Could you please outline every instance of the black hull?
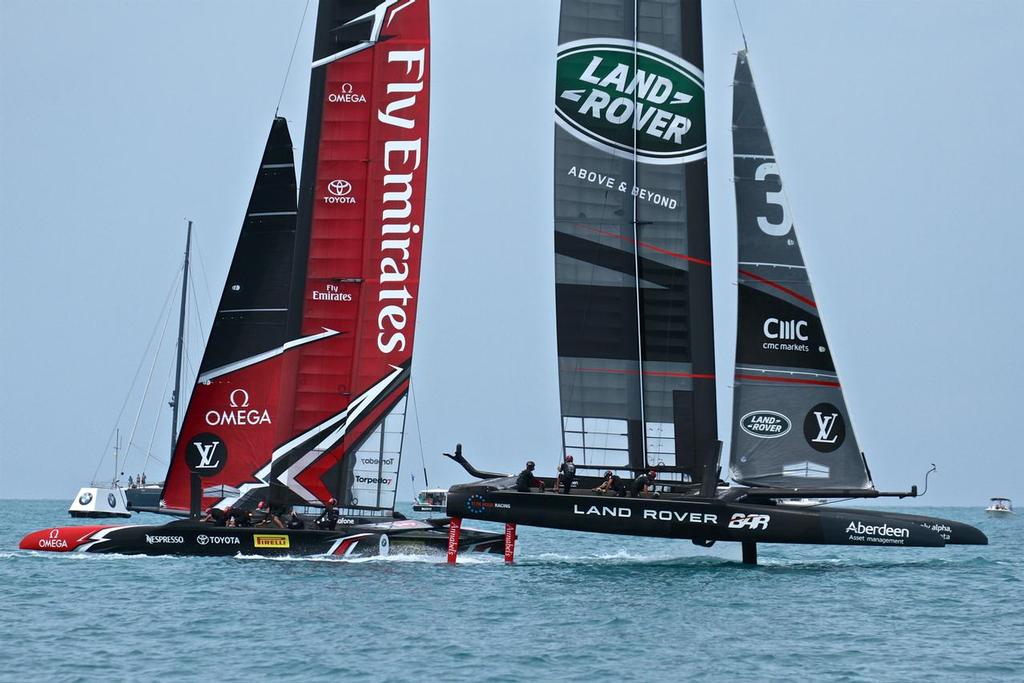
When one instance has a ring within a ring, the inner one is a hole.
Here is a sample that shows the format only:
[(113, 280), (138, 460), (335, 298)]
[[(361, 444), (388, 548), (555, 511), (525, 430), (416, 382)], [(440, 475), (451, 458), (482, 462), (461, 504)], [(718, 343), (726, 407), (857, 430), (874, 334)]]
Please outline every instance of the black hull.
[[(131, 555), (222, 556), (248, 555), (271, 556), (318, 556), (357, 557), (387, 555), (392, 549), (396, 552), (415, 552), (425, 550), (445, 551), (448, 547), (448, 525), (407, 520), (340, 527), (335, 531), (279, 529), (274, 527), (242, 528), (218, 527), (190, 520), (180, 520), (160, 525), (100, 526), (57, 527), (30, 533), (21, 542), (20, 549), (63, 552), (113, 553)], [(463, 528), (459, 551), (503, 552), (504, 535)]]
[(453, 488), (448, 494), (447, 515), (465, 518), (589, 532), (684, 539), (690, 539), (699, 544), (714, 542), (817, 544), (909, 547), (941, 547), (947, 544), (987, 544), (987, 537), (977, 529), (962, 523), (944, 519), (887, 512), (825, 507), (798, 508), (768, 504), (742, 503), (706, 498), (632, 498), (579, 494), (525, 493), (482, 486), (465, 485)]

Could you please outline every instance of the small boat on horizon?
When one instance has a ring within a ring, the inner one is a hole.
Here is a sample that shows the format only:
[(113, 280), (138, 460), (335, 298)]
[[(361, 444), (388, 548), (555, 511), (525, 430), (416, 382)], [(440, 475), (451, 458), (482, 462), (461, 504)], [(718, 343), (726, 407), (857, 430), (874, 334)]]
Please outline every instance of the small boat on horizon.
[(1009, 498), (999, 497), (994, 497), (990, 499), (990, 503), (986, 510), (986, 512), (992, 515), (997, 516), (1012, 514), (1014, 513), (1012, 502)]

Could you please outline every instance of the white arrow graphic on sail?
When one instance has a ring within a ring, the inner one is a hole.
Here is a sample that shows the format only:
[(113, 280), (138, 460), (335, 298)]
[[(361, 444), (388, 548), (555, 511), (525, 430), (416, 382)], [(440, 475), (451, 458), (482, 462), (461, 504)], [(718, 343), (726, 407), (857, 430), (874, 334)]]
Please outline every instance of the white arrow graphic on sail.
[(318, 442), (305, 454), (278, 476), (277, 480), (305, 499), (312, 502), (317, 500), (316, 496), (296, 481), (296, 477), (345, 436), (349, 425), (356, 423), (403, 372), (402, 367), (392, 366), (393, 371), (351, 402), (346, 410), (284, 444), (273, 452), (271, 463), (256, 475), (262, 479), (269, 475), (269, 470), (275, 460), (287, 454), (302, 443), (333, 428), (327, 436)]
[(323, 332), (292, 340), (279, 347), (214, 369), (200, 375), (197, 380), (197, 384), (206, 384), (216, 378), (263, 361), (281, 354), (290, 349), (323, 339), (338, 334), (338, 331), (322, 327)]

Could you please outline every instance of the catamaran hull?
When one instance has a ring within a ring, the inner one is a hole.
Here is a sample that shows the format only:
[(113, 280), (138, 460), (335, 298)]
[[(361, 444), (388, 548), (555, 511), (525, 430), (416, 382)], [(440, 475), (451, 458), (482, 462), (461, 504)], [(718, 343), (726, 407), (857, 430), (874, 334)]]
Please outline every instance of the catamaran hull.
[[(422, 550), (448, 550), (448, 526), (410, 520), (350, 526), (333, 531), (280, 529), (267, 527), (253, 528), (216, 527), (188, 520), (160, 525), (98, 526), (77, 526), (48, 528), (28, 534), (21, 541), (20, 548), (24, 550), (68, 552), (113, 553), (131, 555), (233, 556), (238, 554), (268, 556), (332, 556), (343, 557), (387, 555), (391, 552), (416, 552)], [(504, 535), (463, 528), (460, 551), (503, 552)]]
[(687, 539), (697, 542), (725, 541), (734, 542), (850, 545), (908, 547), (941, 547), (947, 544), (987, 544), (987, 537), (974, 527), (955, 521), (915, 515), (836, 508), (797, 508), (786, 506), (740, 503), (711, 499), (672, 500), (540, 493), (526, 493), (482, 487), (454, 490), (449, 493), (447, 515), (474, 519), (590, 532)]

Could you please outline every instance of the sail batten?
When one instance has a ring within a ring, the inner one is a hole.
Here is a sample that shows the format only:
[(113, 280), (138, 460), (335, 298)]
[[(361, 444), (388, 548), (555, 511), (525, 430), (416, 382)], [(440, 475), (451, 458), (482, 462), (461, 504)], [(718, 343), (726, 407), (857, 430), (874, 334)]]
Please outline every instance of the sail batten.
[(738, 275), (737, 342), (730, 475), (739, 484), (822, 490), (874, 488), (863, 457), (859, 450), (796, 233), (745, 52), (737, 54), (734, 88), (733, 135), (738, 241)]

